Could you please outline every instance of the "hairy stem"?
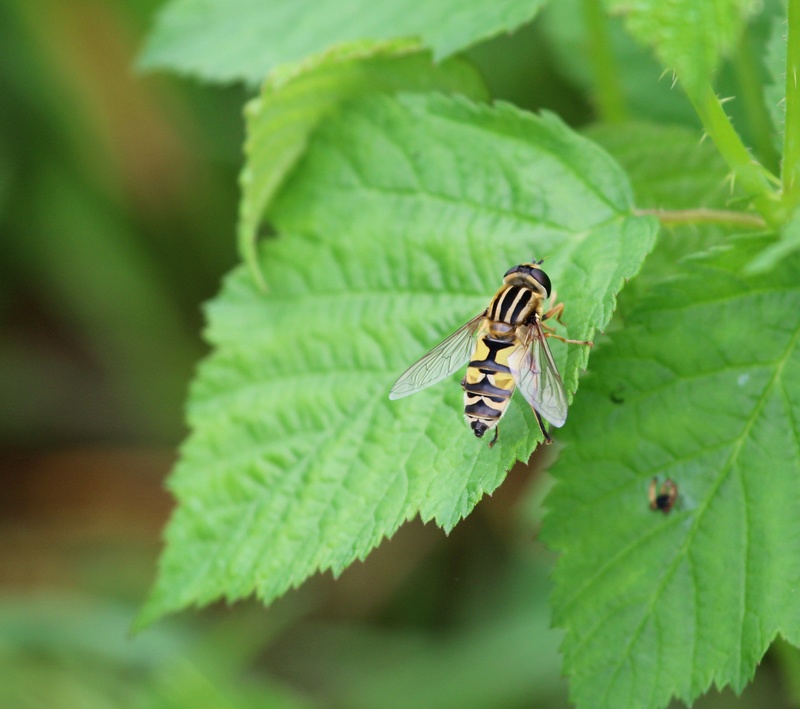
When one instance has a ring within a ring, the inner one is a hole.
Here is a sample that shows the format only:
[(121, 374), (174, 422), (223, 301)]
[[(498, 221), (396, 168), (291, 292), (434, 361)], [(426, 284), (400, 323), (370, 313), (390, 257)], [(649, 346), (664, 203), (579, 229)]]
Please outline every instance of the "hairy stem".
[(738, 48), (732, 58), (735, 73), (744, 111), (753, 137), (755, 151), (765, 166), (777, 172), (779, 165), (779, 158), (773, 142), (773, 131), (772, 122), (765, 103), (762, 83), (757, 70), (758, 62), (750, 31), (745, 27)]
[(768, 226), (764, 219), (756, 214), (726, 210), (722, 210), (702, 208), (675, 210), (649, 209), (638, 209), (633, 212), (638, 216), (656, 216), (663, 225), (699, 224), (712, 223), (725, 224), (750, 228), (763, 229)]
[(769, 225), (776, 226), (785, 222), (787, 217), (784, 207), (771, 183), (772, 177), (769, 172), (753, 158), (734, 129), (719, 100), (709, 84), (695, 92), (690, 92), (689, 97), (706, 130), (735, 176), (738, 183), (753, 200), (753, 204)]

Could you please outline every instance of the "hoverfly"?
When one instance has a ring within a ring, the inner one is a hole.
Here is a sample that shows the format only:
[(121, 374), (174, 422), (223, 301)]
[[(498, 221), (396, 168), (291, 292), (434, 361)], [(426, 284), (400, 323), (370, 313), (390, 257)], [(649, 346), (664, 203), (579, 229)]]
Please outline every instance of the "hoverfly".
[(655, 511), (657, 510), (667, 514), (671, 511), (678, 497), (678, 486), (668, 477), (658, 489), (658, 477), (653, 477), (650, 483), (648, 491), (648, 495), (650, 503), (650, 509)]
[(547, 337), (553, 337), (566, 343), (591, 346), (592, 342), (567, 339), (556, 334), (544, 322), (553, 316), (560, 324), (564, 305), (558, 303), (545, 313), (543, 304), (551, 295), (551, 280), (540, 267), (541, 260), (514, 266), (505, 273), (503, 283), (486, 309), (461, 327), (402, 374), (391, 389), (389, 399), (398, 399), (415, 393), (442, 380), (468, 362), (467, 372), (461, 383), (464, 393), (465, 417), (475, 436), (479, 438), (495, 427), (495, 435), (489, 446), (493, 446), (498, 436), (498, 423), (506, 411), (514, 390), (518, 388), (532, 408), (546, 443), (552, 443), (542, 417), (558, 428), (565, 423), (568, 404), (564, 386), (547, 343)]

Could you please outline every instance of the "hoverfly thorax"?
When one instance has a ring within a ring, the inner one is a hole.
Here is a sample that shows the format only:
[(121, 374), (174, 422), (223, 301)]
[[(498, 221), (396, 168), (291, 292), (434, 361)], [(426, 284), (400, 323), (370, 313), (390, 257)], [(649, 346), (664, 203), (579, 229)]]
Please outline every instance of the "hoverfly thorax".
[(547, 337), (554, 337), (565, 342), (592, 346), (592, 342), (569, 340), (553, 333), (551, 329), (541, 324), (553, 315), (559, 323), (563, 305), (559, 304), (544, 312), (544, 303), (551, 295), (551, 281), (540, 266), (541, 261), (516, 265), (505, 273), (502, 285), (484, 311), (468, 322), (407, 370), (397, 381), (390, 392), (390, 399), (401, 398), (434, 384), (468, 363), (467, 371), (461, 383), (464, 393), (464, 411), (466, 420), (475, 436), (480, 438), (489, 430), (496, 428), (490, 447), (497, 439), (497, 425), (507, 409), (513, 393), (518, 388), (533, 410), (545, 441), (552, 442), (541, 416), (558, 428), (565, 423), (567, 410), (567, 394), (547, 343)]

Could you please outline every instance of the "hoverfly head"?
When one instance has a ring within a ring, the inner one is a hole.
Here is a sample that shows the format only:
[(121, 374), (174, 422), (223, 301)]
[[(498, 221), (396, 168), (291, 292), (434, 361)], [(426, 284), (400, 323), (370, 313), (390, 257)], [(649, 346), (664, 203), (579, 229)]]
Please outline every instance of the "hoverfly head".
[(544, 298), (549, 298), (552, 288), (550, 279), (540, 266), (543, 260), (535, 261), (520, 264), (511, 268), (505, 273), (504, 280), (508, 285), (522, 285), (540, 293)]

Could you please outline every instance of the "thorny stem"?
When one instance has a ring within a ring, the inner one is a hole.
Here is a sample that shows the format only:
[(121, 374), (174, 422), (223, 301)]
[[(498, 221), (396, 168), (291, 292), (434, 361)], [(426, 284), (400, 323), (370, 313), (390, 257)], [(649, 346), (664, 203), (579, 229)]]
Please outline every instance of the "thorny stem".
[(772, 122), (765, 103), (762, 83), (758, 71), (759, 61), (753, 46), (753, 40), (749, 28), (745, 27), (738, 46), (738, 51), (734, 52), (732, 60), (739, 90), (741, 94), (742, 104), (753, 138), (755, 151), (767, 169), (777, 170), (779, 158), (773, 142), (773, 131)]
[(777, 193), (771, 185), (772, 175), (753, 158), (734, 129), (719, 100), (709, 84), (695, 92), (688, 92), (689, 97), (699, 116), (707, 133), (712, 139), (737, 180), (746, 193), (752, 196), (754, 205), (768, 224), (772, 226), (780, 225), (786, 221), (786, 211)]

